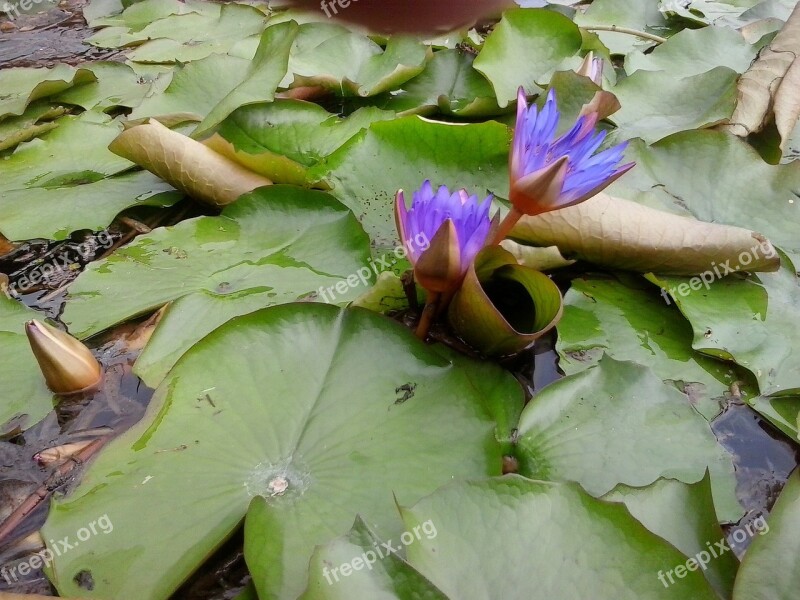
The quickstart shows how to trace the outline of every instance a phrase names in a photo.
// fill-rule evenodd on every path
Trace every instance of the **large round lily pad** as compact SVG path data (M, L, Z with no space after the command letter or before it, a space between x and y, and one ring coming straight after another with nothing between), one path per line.
M500 474L502 439L510 435L509 427L494 431L520 408L522 393L515 379L497 367L461 358L446 358L399 324L364 310L345 311L324 305L303 303L278 306L234 319L191 348L159 388L143 421L111 444L85 474L82 484L71 496L54 502L43 536L47 540L60 540L106 513L114 531L97 535L56 559L51 578L61 594L92 598L167 598L201 561L236 528L254 498L246 530L246 554L261 598L295 598L305 587L307 564L314 547L347 532L359 513L384 537L401 533L394 500L407 506L454 479ZM94 590L81 589L74 577L86 570L94 582Z

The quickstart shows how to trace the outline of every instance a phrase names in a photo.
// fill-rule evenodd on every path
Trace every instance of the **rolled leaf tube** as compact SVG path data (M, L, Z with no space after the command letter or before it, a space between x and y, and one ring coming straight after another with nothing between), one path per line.
M167 128L157 121L152 119L146 123L132 127L121 133L108 147L111 151L141 166L197 200L215 206L224 206L233 202L243 194L262 186L272 184L270 180L247 169L212 150L203 144Z
M453 299L448 310L448 320L457 334L476 349L488 356L506 356L522 351L555 326L562 316L563 299L557 286L543 273L518 264L511 253L498 246L490 246L481 251L467 272L462 286Z

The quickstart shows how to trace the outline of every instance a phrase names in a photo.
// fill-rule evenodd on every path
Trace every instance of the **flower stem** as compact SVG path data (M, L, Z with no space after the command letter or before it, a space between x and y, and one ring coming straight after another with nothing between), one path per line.
M510 211L502 221L489 245L498 245L510 232L523 215L519 210L512 206Z
M588 31L605 31L631 35L650 40L659 43L664 43L668 39L657 35L634 29L625 27L621 27L614 25L602 26L604 25L595 25L593 26L586 26L582 28Z
M429 330L433 319L437 312L441 294L436 292L428 292L427 294L425 306L423 310L415 333L418 338L424 340L427 336Z

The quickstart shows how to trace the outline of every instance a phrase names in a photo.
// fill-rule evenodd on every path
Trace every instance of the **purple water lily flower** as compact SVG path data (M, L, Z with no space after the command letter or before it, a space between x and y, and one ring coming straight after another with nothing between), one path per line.
M521 87L518 94L517 118L510 158L511 203L522 214L535 215L577 204L595 195L634 166L635 162L619 166L628 142L597 152L607 135L604 131L594 131L599 116L594 112L580 116L571 129L560 137L554 138L560 116L557 106L555 91L551 90L541 111L534 105L528 108L524 91Z
M441 186L435 193L430 181L426 180L418 191L413 192L412 207L407 210L403 190L397 192L395 211L398 230L407 251L410 262L415 266L423 253L429 249L434 239L445 221L451 221L456 234L454 240L457 244L460 271L465 272L477 253L484 245L491 226L489 215L492 196L487 197L483 202L479 202L476 195L470 196L463 188L452 194L446 186Z
M487 197L481 203L476 195L469 195L463 188L452 194L446 186L441 186L435 192L430 182L426 180L418 191L414 192L411 207L407 209L403 190L398 191L395 204L395 217L398 231L414 270L414 278L428 293L426 309L417 332L423 338L433 315L440 312L460 285L470 265L478 253L485 245L492 226L489 214L492 196Z

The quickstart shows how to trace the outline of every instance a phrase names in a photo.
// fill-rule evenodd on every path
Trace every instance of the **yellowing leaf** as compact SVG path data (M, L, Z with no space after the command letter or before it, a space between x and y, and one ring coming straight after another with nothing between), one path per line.
M654 272L689 275L707 271L714 262L720 264L727 261L738 263L740 254L747 253L752 257L746 271L776 271L779 267L779 258L772 244L761 235L742 228L709 223L661 211L602 193L583 203L534 217L524 216L511 232L513 239L540 246L556 246L568 258L573 256L609 267L644 272Z
M111 151L136 163L160 177L175 187L198 200L216 206L223 206L231 203L243 194L261 186L270 185L271 181L218 154L201 143L171 130L151 119L147 123L135 126L121 133L108 147Z

